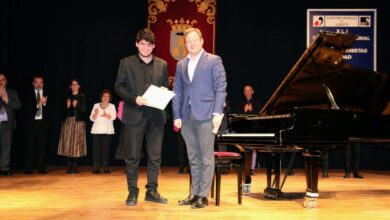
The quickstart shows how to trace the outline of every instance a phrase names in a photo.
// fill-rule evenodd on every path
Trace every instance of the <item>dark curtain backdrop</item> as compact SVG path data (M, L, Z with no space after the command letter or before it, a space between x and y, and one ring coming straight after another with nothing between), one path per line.
M72 77L80 79L83 92L87 95L89 110L98 99L98 93L105 88L113 89L120 58L136 53L135 38L137 30L147 26L147 0L116 0L112 1L92 0L48 0L44 1L12 0L1 0L0 5L0 71L5 72L9 80L9 87L16 89L21 95L25 89L31 89L32 75L41 74L46 77L46 86L53 94L47 100L56 103L56 111L52 118L48 154L48 163L52 165L65 165L64 158L56 155L59 134L68 82ZM219 0L217 6L216 45L216 53L222 57L228 75L228 98L231 104L242 97L242 86L249 82L255 87L255 95L263 102L269 97L306 48L306 9L311 8L378 8L378 55L378 71L390 73L389 20L390 9L381 0L365 1L359 0L342 3L336 0L304 1L287 2L283 1L272 1L267 3L260 1L247 1ZM361 165L363 169L390 169L390 150L379 146L363 146L361 152ZM24 145L23 130L19 128L15 132L14 144L12 150L12 168L23 167ZM168 132L163 151L163 165L177 165L176 146L172 132ZM334 149L330 155L330 168L343 168L343 149ZM88 135L88 156L81 159L81 164L88 165L92 164L92 141ZM112 156L118 140L116 135L112 148ZM113 165L121 165L122 161L115 161L112 157ZM295 166L303 167L299 157ZM113 101L116 105L118 100L116 96ZM119 133L119 122L115 129ZM167 125L167 130L170 131L171 125ZM88 121L88 132L91 125Z

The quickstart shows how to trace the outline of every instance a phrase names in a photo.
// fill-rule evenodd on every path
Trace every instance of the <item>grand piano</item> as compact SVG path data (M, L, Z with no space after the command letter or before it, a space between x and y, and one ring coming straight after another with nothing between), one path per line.
M315 38L261 109L259 115L251 115L229 114L229 131L217 133L216 142L222 144L239 145L245 149L244 184L251 184L250 167L252 158L251 150L265 152L267 156L266 172L267 176L267 186L264 191L264 197L275 199L283 197L280 181L281 167L280 158L285 152L302 153L304 160L307 187L303 204L305 208L313 208L317 206L318 190L319 160L320 156L327 148L341 146L348 146L351 141L364 142L390 142L389 127L389 114L390 82L388 74L365 70L353 67L343 57L345 50L351 46L357 39L357 35L321 32Z

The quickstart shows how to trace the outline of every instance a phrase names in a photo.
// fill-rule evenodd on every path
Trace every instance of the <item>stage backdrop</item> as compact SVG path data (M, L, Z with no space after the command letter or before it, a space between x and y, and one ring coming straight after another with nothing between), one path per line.
M204 40L204 49L209 52L214 53L215 49L216 0L148 0L148 27L156 34L156 46L154 52L155 55L162 58L168 62L169 75L173 77L175 73L176 63L187 55L186 48L185 50L183 33L186 28L192 27L199 28L202 32Z

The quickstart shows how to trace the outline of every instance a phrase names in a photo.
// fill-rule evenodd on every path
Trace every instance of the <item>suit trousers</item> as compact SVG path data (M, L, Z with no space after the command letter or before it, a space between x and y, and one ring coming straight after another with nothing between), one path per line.
M108 168L110 157L110 149L112 137L114 135L110 134L92 134L93 140L93 169L95 170L99 170L102 166L106 171Z
M46 167L46 152L48 129L46 124L42 121L35 121L32 127L28 128L27 131L27 138L26 163L26 171L32 171L34 168L33 162L35 157L37 158L36 160L36 164L39 171L45 171Z
M351 142L349 146L346 146L345 151L345 172L348 173L352 171L354 172L352 173L358 173L360 172L359 168L360 162L360 143L358 142ZM351 166L352 164L352 168Z
M139 172L138 172L144 138L145 138L146 144L145 143L147 158L147 183L145 188L150 189L156 189L158 186L158 177L160 169L161 161L161 152L164 129L164 123L155 123L151 120L143 117L138 125L129 125L125 124L123 129L124 135L125 153L124 157L126 165L126 173L128 188L129 192L133 191L137 189L137 184Z
M196 120L191 113L188 121L183 121L181 131L186 144L191 174L192 181L191 188L191 194L204 197L208 197L211 187L213 177L214 173L215 162L214 153L214 146L215 136L212 132L213 127L212 120Z
M12 136L13 130L8 123L0 123L0 171L9 171L10 169L11 145L12 147Z

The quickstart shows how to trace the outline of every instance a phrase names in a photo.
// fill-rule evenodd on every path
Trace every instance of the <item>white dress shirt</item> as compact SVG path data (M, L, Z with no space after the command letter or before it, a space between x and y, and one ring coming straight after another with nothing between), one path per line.
M189 58L188 67L188 71L190 82L192 82L192 81L196 67L203 52L204 52L203 48L202 51L194 58L196 59L191 59L191 57L189 53L187 56L188 60Z
M34 89L35 91L35 98L37 97L37 93L39 92L41 99L43 96L43 89L37 90L38 89ZM35 116L35 120L42 120L43 118L43 110L42 108L44 107L40 106L41 110L42 113L38 116ZM38 112L38 109L37 110Z

